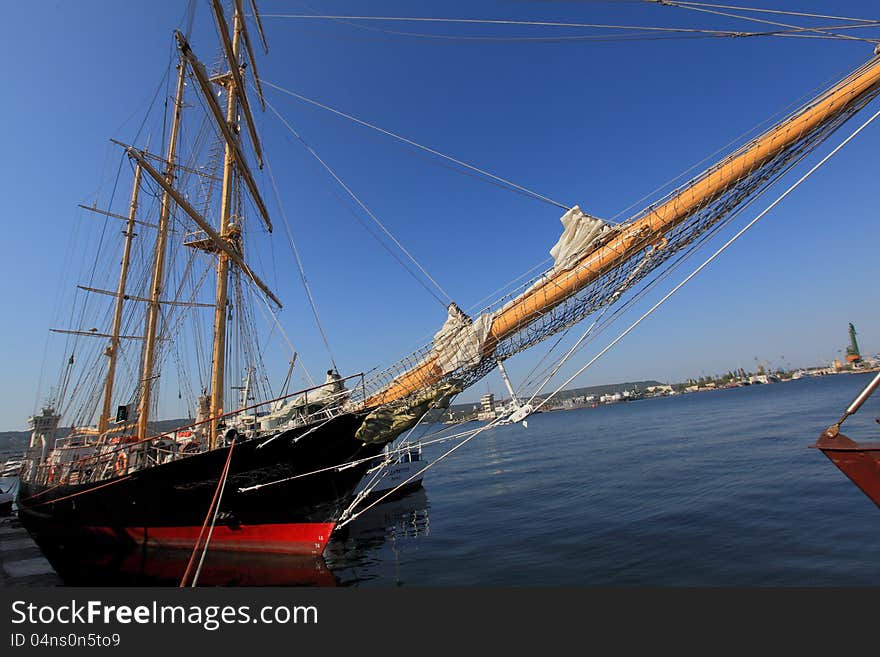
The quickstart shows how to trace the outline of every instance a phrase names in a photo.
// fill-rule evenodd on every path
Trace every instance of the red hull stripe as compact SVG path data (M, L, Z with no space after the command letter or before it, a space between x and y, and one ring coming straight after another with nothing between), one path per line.
M288 523L277 524L243 525L233 528L226 526L216 526L212 534L209 551L219 551L309 555L322 554L336 523ZM124 531L136 544L162 548L193 548L201 530L201 526L179 526L175 527L125 527ZM110 527L91 527L90 530L106 537L118 536L118 531Z

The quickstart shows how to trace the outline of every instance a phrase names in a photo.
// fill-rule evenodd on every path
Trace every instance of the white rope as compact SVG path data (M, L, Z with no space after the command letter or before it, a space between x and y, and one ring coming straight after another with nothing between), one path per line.
M381 463L374 467L375 471L370 479L347 508L343 512L341 518L346 518L351 511L364 499L369 496L384 477L383 470L393 462L391 450L390 449L385 452L385 458ZM434 408L429 408L419 419L401 440L399 441L397 450L403 453L408 453L410 449L408 440L413 431L417 428L428 414Z
M415 425L411 428L400 442L401 445L408 444L409 438L410 436L421 423L431 410L436 410L437 407L432 406L421 416Z
M306 149L323 167L376 224L413 263L422 273L440 292L446 298L447 302L451 302L451 298L429 273L386 227L378 218L345 183L335 172L305 141L302 137L267 100L266 104L287 129L301 142ZM448 305L430 291L444 307Z
M441 461L445 459L485 430L492 428L500 422L503 418L496 418L475 431L469 436L418 471L359 511L353 514L349 518L342 517L336 527L336 529L342 528L370 509L374 507L418 477L423 476L425 472Z
M383 472L384 468L391 464L392 460L390 454L386 454L386 458L377 466L375 466L375 470L369 482L364 487L355 497L351 503L343 512L339 518L345 519L349 513L369 495L384 477Z
M261 484L239 488L238 492L243 493L261 489L265 487L271 486L329 471L340 471L347 468L384 457L386 453L384 452L380 454L326 467ZM423 447L450 441L467 435L479 429L470 429L470 430L435 439L427 442L423 440L421 443ZM394 455L404 453L405 449L396 449L386 454ZM447 430L447 428L428 435L437 435ZM460 422L453 426L460 426L464 422Z
M351 115L285 88L267 81L263 80L263 84L303 101L402 142L436 156L447 160L491 179L509 186L534 198L568 211L569 207L565 205L506 179L429 147L423 145L410 139L360 119Z
M734 37L771 36L809 36L802 32L821 32L820 38L871 40L828 32L828 27L805 28L793 26L703 9L697 6L689 6L697 3L679 3L668 0L650 0L658 4L692 10L790 27L792 29L763 32L747 32L715 29L645 26L542 21L413 17L318 15L290 14L274 14L262 15L267 18L310 20L404 22L463 24L506 25L571 28L643 30L649 33L680 34L689 34ZM835 25L830 27L837 30L873 26L864 19L852 19L860 22L855 25ZM404 36L420 36L438 38L450 38L444 35L412 34L403 33ZM457 36L452 38L468 38ZM526 36L523 40L531 39ZM579 37L569 37L575 39Z
M333 416L317 425L316 425L294 439L295 442L309 435L324 426L337 416ZM259 445L256 449L261 449L263 448L285 433L283 430L277 434Z
M611 307L610 304L605 306L600 315L590 325L587 329L568 351L559 361L545 379L533 393L525 405L531 404L540 393L546 385L556 374L567 361L578 349L583 342L592 332L605 313Z
M230 459L223 473L223 479L211 523L197 568L192 580L191 587L196 587L204 562L213 533L216 523L222 501L229 472L231 468L231 453L235 446L235 440L233 440L230 450Z
M877 118L880 114L879 110L873 115L793 184L700 265L653 306L619 335L601 351L536 406L534 410L537 411L606 353L650 315L652 314L679 290L714 260L809 177Z
M535 407L533 412L538 410L554 397L659 308L680 289L718 257L769 212L868 126L880 116L879 110L859 127L785 191L661 299L588 362ZM342 520L336 527L341 528L381 502L407 484L449 456L484 431L497 425L504 418L497 418L482 427L469 432L465 432L426 443L442 442L461 436L469 436L436 459L376 500L356 513ZM239 492L245 492L326 471L349 467L384 456L383 454L305 473L268 483L239 489Z
M656 247L647 252L630 272L608 299L600 313L587 329L553 368L547 377L533 393L526 404L531 404L543 389L575 352L579 350L583 342L592 334L595 327L601 322L603 317L612 306L629 287L633 279L637 277L645 264L652 258L656 251Z
M741 33L730 31L695 28L686 28L583 23L569 22L538 21L488 19L437 18L427 17L354 16L334 15L276 14L260 14L265 18L297 19L302 20L353 20L366 21L411 22L499 25L509 25L569 28L646 30L653 32L676 33L697 33L717 35L735 35Z

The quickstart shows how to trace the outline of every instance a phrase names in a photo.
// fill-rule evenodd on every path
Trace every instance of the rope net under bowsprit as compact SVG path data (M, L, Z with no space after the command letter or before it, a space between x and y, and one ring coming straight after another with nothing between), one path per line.
M652 214L657 208L711 176L738 154L744 152L758 140L753 140L699 175L620 224L612 226L603 223L597 231L597 219L585 215L576 207L563 217L564 237L551 253L556 258L553 266L469 317L454 305L450 306L448 319L433 341L383 370L372 373L362 389L354 393L352 402L370 407L392 402L407 404L423 400L435 391L445 399L472 385L493 370L502 361L570 327L600 310L609 308L635 296L685 258L726 224L876 96L879 90L875 89L858 98L842 111L804 132L786 147L731 182L710 198L696 205L676 224L661 234L650 232L630 246L615 265L572 293L520 316L515 326L500 339L491 337L492 320L537 289L546 289L546 283L574 260L579 268L590 253L613 243L615 238ZM568 247L585 233L590 242L580 243L576 253L567 252L563 240L571 236ZM794 113L793 117L823 99L822 95ZM576 228L568 224L574 213L581 222Z

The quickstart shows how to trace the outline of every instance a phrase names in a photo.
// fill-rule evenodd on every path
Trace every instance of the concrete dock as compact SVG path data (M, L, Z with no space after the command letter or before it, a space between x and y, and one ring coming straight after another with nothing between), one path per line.
M0 586L7 587L18 586L37 587L62 585L62 581L25 529L20 524L15 515L0 517Z

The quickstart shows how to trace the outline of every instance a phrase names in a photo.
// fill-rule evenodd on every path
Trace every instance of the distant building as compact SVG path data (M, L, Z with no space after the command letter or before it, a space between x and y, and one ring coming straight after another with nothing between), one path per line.
M494 394L488 393L490 394L483 395L480 399L480 409L477 416L477 419L482 420L491 420L496 418L496 412Z

